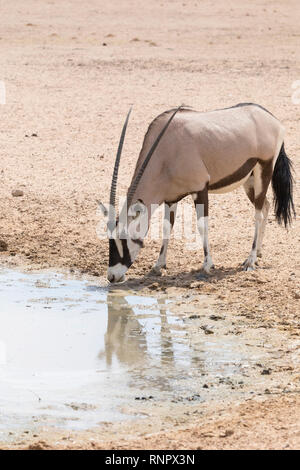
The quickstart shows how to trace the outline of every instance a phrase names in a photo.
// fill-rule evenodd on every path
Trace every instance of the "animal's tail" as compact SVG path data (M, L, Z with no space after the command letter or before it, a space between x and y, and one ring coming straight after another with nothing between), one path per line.
M274 206L276 219L279 224L283 222L286 228L291 223L293 216L296 216L293 200L293 183L294 181L292 173L292 163L286 154L283 143L273 171L272 180L272 184L274 195Z

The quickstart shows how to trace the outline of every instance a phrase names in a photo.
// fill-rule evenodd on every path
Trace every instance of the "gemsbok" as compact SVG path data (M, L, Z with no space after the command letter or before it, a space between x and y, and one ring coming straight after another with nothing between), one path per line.
M208 240L208 194L230 192L242 185L255 210L255 233L250 253L243 265L245 270L253 270L261 253L263 238L270 204L265 196L272 180L275 214L279 225L283 222L286 227L290 224L295 212L293 201L293 180L291 162L286 154L284 146L284 127L271 113L261 106L253 103L242 103L235 106L209 112L200 112L184 106L164 112L154 119L148 128L127 195L127 199L119 216L115 215L115 205L118 171L130 110L124 124L117 153L111 187L110 202L108 209L100 202L100 207L104 215L108 217L109 253L108 281L113 282L123 281L126 272L133 263L142 247L147 230L139 230L142 220L146 220L148 228L152 214L151 207L165 203L165 217L163 242L157 262L153 269L158 274L166 265L166 257L170 231L174 224L176 213L176 204L187 195L192 195L197 213L197 223L203 244L204 256L203 270L208 274L213 267Z

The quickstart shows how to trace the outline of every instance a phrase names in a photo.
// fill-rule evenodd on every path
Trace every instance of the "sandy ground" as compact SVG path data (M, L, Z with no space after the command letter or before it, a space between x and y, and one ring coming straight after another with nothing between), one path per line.
M62 267L98 276L103 283L108 259L107 242L97 238L96 227L99 222L96 199L107 201L114 157L123 121L130 105L134 105L121 165L119 193L123 195L129 183L147 126L155 116L166 109L184 103L204 111L249 101L259 103L275 114L286 127L286 148L293 161L296 175L300 165L300 105L293 103L293 82L300 79L300 11L298 1L255 0L251 2L221 1L181 2L137 2L95 1L20 0L16 3L0 1L0 79L6 83L6 105L1 105L0 154L1 187L0 240L2 248L0 262L17 265ZM295 222L289 232L276 225L273 214L269 217L264 246L264 256L254 274L242 272L239 264L247 257L253 234L253 211L241 188L232 193L210 198L210 240L216 271L208 281L195 281L195 272L202 264L202 250L186 250L182 240L171 241L166 275L156 279L147 275L159 252L159 242L148 240L138 262L128 272L129 287L181 292L186 289L214 296L222 305L222 309L244 316L260 328L279 328L299 337L299 221ZM221 419L216 415L170 435L164 432L148 439L137 438L134 445L138 447L156 446L187 447L195 441L199 447L216 447L295 448L300 446L299 397L279 397L267 402L241 405ZM235 433L225 438L218 438L218 428L223 425ZM121 443L116 440L109 445L132 448L133 441ZM295 205L299 213L299 190L295 184ZM201 437L207 425L213 435L211 439ZM24 191L24 197L12 197L12 190ZM80 442L82 447L88 446L83 437Z
M3 445L1 449L56 450L86 449L90 450L117 449L123 450L128 449L134 450L145 449L165 449L169 450L182 449L203 450L208 449L230 449L237 450L241 449L290 450L299 448L300 433L299 429L300 411L300 402L299 395L292 396L276 398L271 397L267 402L250 401L237 407L231 407L226 409L216 408L208 413L205 418L201 420L191 417L189 425L177 425L173 431L147 432L147 425L143 424L135 429L137 436L132 432L132 427L124 426L121 434L117 428L118 438L115 433L116 429L111 426L109 431L102 431L100 439L99 432L71 433L45 430L34 438L24 433L14 445Z

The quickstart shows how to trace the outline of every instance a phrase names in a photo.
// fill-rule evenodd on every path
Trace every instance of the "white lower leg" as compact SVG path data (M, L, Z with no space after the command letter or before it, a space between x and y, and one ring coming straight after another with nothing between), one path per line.
M205 217L199 217L197 222L199 233L201 237L203 246L204 256L204 262L202 268L206 273L210 273L210 269L214 267L212 259L210 255L208 240L208 218L207 216Z
M258 237L257 248L257 256L260 257L262 256L262 246L265 230L267 220L270 204L268 200L266 199L262 210L263 216L263 220L259 238Z
M170 238L175 219L176 215L177 205L173 205L171 209L166 206L163 227L163 241L159 256L157 261L155 265L152 269L155 273L160 273L161 269L166 267L166 263L167 251ZM172 210L173 214L171 217L171 211Z
M251 251L249 256L245 262L244 263L244 270L248 271L256 269L255 268L255 264L257 260L257 256L258 240L259 240L261 236L261 232L264 218L263 215L262 210L255 209L255 233Z
M167 251L168 247L169 239L164 239L163 242L158 259L154 267L153 266L153 271L160 273L161 269L166 268L166 261Z

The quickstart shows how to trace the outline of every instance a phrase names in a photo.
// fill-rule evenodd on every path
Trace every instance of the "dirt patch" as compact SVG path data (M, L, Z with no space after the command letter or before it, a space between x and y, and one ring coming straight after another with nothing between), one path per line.
M226 407L215 407L202 416L198 413L185 417L185 422L179 420L172 423L172 430L168 431L161 430L163 423L159 422L143 422L142 426L134 425L118 427L110 426L104 427L99 430L81 433L46 430L42 430L38 436L31 433L15 436L13 444L0 446L1 448L38 450L61 449L151 449L193 449L197 450L206 449L298 449L300 444L299 421L300 398L298 394L279 397L271 397L264 402L249 401L241 405Z

